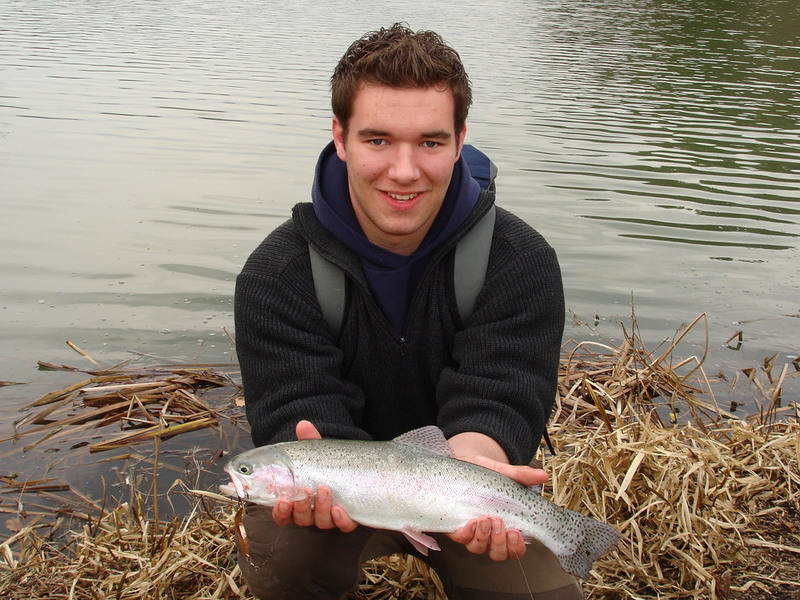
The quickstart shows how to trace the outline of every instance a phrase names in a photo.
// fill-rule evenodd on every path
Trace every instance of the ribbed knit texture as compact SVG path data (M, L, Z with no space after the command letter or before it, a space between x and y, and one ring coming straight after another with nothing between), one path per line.
M386 440L423 425L437 424L448 437L467 431L479 431L499 442L513 464L529 463L539 442L554 399L564 315L562 282L555 252L537 232L513 215L499 207L485 285L466 324L460 323L453 293L452 258L456 242L492 204L495 193L486 190L458 232L434 253L411 302L402 336L395 334L371 295L357 257L320 225L310 204L297 204L292 218L269 235L249 258L237 280L235 299L236 338L253 441L256 446L294 439L294 425L303 418L312 421L325 437ZM348 282L347 304L341 333L336 340L323 318L314 293L307 245L310 241L324 256L344 269Z

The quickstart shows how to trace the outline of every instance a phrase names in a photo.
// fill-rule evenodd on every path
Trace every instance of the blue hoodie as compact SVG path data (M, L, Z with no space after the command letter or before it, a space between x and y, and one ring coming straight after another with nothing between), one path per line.
M321 224L339 240L359 256L366 277L376 301L389 321L395 333L401 335L413 292L427 264L432 251L445 242L471 212L481 190L491 184L490 163L488 157L472 146L465 145L455 167L441 210L418 248L409 256L399 255L374 244L368 240L357 220L350 201L346 165L336 154L332 141L323 150L317 163L312 191L312 201L315 213Z

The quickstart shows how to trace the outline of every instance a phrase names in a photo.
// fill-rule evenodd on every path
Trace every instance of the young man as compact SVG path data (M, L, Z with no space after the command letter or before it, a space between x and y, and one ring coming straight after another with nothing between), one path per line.
M546 480L546 473L528 466L538 445L554 398L564 313L561 277L554 251L537 232L505 210L497 208L483 286L468 314L459 313L453 258L459 242L494 205L494 182L488 158L464 144L471 89L458 54L433 32L416 32L398 24L357 39L343 55L332 77L333 141L322 152L315 173L311 202L296 205L292 218L269 235L250 257L237 280L235 303L237 345L254 445L318 437L387 440L424 425L439 425L459 458L487 466L529 486ZM260 598L341 598L358 583L361 561L393 552L417 553L402 535L359 527L333 500L329 489L320 486L314 499L280 503L271 510L251 505L245 517L250 556L240 555L240 565L251 590ZM545 548L535 543L526 547L517 531L505 530L499 518L486 516L447 536L436 536L443 548L426 559L441 575L450 599L497 599L538 598L550 600L580 598L580 589ZM322 313L309 257L309 247L344 273L346 291L340 326L332 328Z

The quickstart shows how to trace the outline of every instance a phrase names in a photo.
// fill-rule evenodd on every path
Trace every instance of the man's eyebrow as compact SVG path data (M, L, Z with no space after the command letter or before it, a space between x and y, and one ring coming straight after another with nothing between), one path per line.
M387 131L370 128L365 128L358 131L357 135L362 138L383 137L389 137L389 133ZM451 133L445 130L433 130L435 131L424 132L420 134L420 138L446 140L452 137Z
M443 130L436 130L429 132L423 132L420 137L427 139L435 139L446 140L452 137L449 131Z
M358 131L358 136L367 138L370 137L388 137L388 132L381 130L369 128L365 128Z

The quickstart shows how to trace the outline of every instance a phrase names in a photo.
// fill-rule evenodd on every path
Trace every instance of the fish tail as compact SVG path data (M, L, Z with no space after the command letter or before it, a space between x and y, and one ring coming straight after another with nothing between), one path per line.
M609 525L585 516L574 513L580 517L579 522L575 524L577 530L583 534L578 536L577 543L567 552L560 553L556 552L555 555L563 569L567 572L585 579L588 577L592 564L596 559L610 551L616 544L620 536L619 532Z

